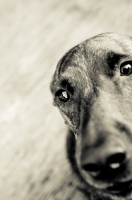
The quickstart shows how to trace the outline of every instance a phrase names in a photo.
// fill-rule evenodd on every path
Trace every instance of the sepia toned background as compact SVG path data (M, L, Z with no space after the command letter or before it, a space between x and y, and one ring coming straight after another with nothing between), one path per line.
M78 182L72 174L66 157L65 150L66 127L58 110L52 104L52 97L49 89L49 85L57 63L64 53L75 45L96 34L112 31L132 35L132 0L69 0L16 0L0 0L0 200L87 200L81 189Z

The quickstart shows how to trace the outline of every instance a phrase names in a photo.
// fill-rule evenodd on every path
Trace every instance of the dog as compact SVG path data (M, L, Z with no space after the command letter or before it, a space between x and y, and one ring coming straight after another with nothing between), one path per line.
M69 128L69 132L67 138L67 155L73 170L84 184L88 195L88 199L121 200L132 200L132 77L131 73L132 67L132 37L114 33L104 33L93 37L79 44L66 53L58 63L51 85L51 91L54 97L54 103L59 109L65 121Z

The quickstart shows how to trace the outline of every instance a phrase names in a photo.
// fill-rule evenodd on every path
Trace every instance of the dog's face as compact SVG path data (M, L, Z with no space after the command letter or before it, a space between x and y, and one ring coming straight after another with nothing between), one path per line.
M106 33L93 37L70 50L59 62L51 85L51 90L54 96L54 102L58 107L70 129L76 134L78 135L77 146L77 159L78 167L83 178L87 183L97 190L107 195L112 199L132 199L132 129L132 75L129 73L132 67L132 38L127 36L111 33Z

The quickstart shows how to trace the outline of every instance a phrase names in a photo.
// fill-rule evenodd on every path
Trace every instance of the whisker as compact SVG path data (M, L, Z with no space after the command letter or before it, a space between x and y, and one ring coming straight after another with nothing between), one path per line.
M50 82L48 83L42 87L41 91L48 85L52 82Z
M42 73L48 74L52 74L53 75L55 73L48 72L44 72Z
M69 161L67 161L61 165L60 168L60 169L67 165L69 165Z

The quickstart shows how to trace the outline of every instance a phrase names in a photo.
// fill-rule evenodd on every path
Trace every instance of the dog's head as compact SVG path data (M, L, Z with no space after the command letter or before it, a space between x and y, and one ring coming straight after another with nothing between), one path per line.
M76 134L78 135L77 146L77 161L80 172L83 178L88 184L101 191L108 194L114 199L131 199L132 185L132 115L132 77L131 73L132 67L132 37L111 33L104 33L89 39L75 47L65 54L58 64L56 70L51 86L51 90L54 96L54 104L58 107L70 129Z

